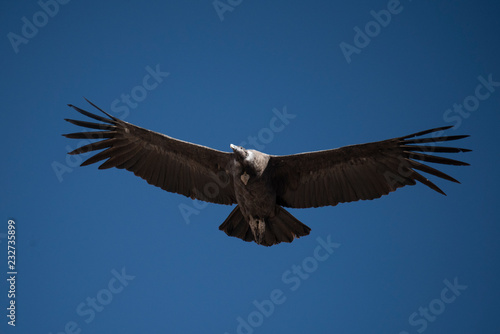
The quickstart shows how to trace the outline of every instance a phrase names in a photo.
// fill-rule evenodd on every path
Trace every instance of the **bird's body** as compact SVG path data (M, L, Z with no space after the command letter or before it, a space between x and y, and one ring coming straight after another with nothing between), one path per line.
M255 240L259 241L265 230L266 221L270 216L274 214L276 199L276 189L273 188L269 175L265 170L269 156L263 154L259 156L265 164L258 164L256 160L257 152L248 151L252 154L246 158L233 160L231 173L233 178L235 197L242 215L249 225ZM239 157L239 153L235 149L235 157Z
M459 148L435 146L435 142L457 140L468 136L441 136L441 132L451 127L442 127L378 142L343 147L336 149L283 156L275 156L237 146L231 144L232 154L179 140L129 124L108 114L92 104L110 118L98 116L71 105L76 110L84 115L102 122L96 123L66 119L71 123L100 131L74 133L65 136L71 138L102 139L72 151L68 154L76 154L105 149L84 161L83 166L107 159L99 168L104 169L114 167L131 171L148 182L167 191L218 204L238 204L219 228L231 236L269 246L282 242L290 242L299 237L309 234L310 229L286 211L283 207L301 208L316 207L360 200L376 199L406 185L413 185L418 181L443 194L442 190L415 170L419 170L450 181L459 182L450 176L415 160L454 165L468 165L463 162L425 153L431 152L446 153L466 152L471 150ZM413 139L431 133L435 136Z
M276 190L272 184L269 172L266 168L270 157L266 154L261 153L253 150L248 150L248 156L242 156L246 153L243 148L232 145L235 155L231 165L231 173L233 180L236 200L244 217L248 219L253 215L255 219L268 217L273 213L276 200Z
M237 204L235 211L239 211L241 215L230 215L226 221L221 225L221 229L230 235L245 239L251 237L259 244L271 245L281 238L288 236L291 242L294 237L308 234L310 229L295 219L277 204L277 185L273 180L274 171L269 163L271 156L255 150L248 150L231 144L234 154L230 169L234 185L234 191ZM238 232L243 226L245 230L243 234ZM291 231L290 226L294 227Z

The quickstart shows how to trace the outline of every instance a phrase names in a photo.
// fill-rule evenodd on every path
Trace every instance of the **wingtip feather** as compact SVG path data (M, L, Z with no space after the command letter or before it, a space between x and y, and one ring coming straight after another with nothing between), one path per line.
M119 121L119 119L111 115L96 105L86 98L84 97L85 100L95 108L102 112L103 113L107 116L111 118L111 119L115 121Z

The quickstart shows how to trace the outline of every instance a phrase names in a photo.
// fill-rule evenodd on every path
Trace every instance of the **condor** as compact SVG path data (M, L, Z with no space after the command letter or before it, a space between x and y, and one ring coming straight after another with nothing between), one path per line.
M387 140L320 151L281 156L270 155L230 144L232 152L224 152L180 140L133 125L110 115L87 100L94 107L108 117L99 116L69 104L76 111L101 123L67 119L69 123L99 131L82 132L63 135L69 138L98 140L68 153L79 154L91 151L103 150L83 162L82 166L104 161L98 169L116 168L125 169L144 179L149 183L165 190L212 203L229 205L237 204L219 228L228 235L267 246L290 241L310 233L310 229L283 208L305 208L337 205L341 203L378 198L406 185L415 185L417 181L444 195L443 191L416 170L458 183L457 179L418 161L461 166L467 163L427 153L449 153L468 152L468 149L442 146L436 146L435 143L463 139L466 135L421 137L429 134L447 130L452 126L441 127ZM208 185L217 185L217 189L206 190Z

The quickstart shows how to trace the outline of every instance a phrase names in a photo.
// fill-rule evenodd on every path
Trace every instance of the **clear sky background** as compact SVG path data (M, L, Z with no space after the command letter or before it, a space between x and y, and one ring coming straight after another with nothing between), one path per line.
M40 1L4 2L0 12L1 98L0 260L0 333L421 333L499 333L500 291L498 177L500 108L500 6L497 1L276 1L220 0L217 11L212 1L97 1ZM451 156L471 163L470 167L445 166L441 169L461 181L461 185L431 177L449 196L443 196L420 184L404 188L379 200L289 211L312 229L310 236L268 248L227 236L217 229L230 212L232 207L198 203L179 195L167 193L122 170L97 170L97 166L77 167L82 160L65 155L80 142L60 136L80 129L63 118L85 119L65 105L69 103L91 110L84 96L114 115L139 126L225 151L254 135L259 149L271 154L290 154L386 139L440 126L456 125L449 133L472 135L454 145L474 149L471 153ZM16 327L7 326L7 225L10 218L16 223ZM290 115L281 123L272 119L285 112ZM183 217L180 208L189 208L191 215ZM461 111L453 106L465 104Z

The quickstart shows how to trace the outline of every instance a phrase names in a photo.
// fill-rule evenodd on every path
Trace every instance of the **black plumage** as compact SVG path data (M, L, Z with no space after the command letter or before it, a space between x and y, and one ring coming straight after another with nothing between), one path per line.
M99 131L88 131L63 135L69 138L98 140L74 150L68 154L81 154L86 152L102 150L83 162L82 166L104 161L98 169L116 168L129 170L149 183L165 190L208 202L227 205L238 204L219 228L229 235L267 246L292 241L296 238L309 234L310 230L282 207L299 208L319 207L360 200L369 200L378 198L406 185L414 185L417 181L442 194L442 190L417 171L424 172L446 180L459 183L456 179L422 162L462 166L468 163L428 153L455 153L471 151L463 148L436 146L435 143L464 139L467 135L443 136L443 132L452 126L436 128L397 138L328 150L281 156L268 155L258 151L231 145L232 153L224 152L180 140L136 126L112 116L89 102L93 106L105 114L108 118L93 114L70 104L77 112L102 123L65 119L71 124ZM422 137L431 134L435 136Z

